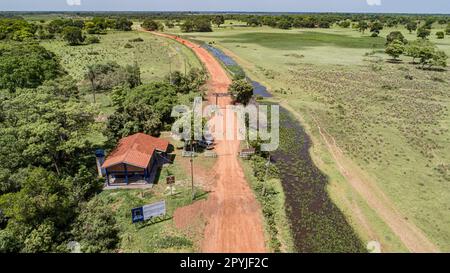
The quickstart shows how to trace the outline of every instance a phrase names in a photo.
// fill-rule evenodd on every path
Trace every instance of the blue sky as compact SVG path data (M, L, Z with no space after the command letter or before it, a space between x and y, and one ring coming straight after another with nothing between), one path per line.
M405 13L439 13L450 14L450 0L335 0L0 0L0 11L126 11L130 10L137 11L258 11L323 12L382 12Z

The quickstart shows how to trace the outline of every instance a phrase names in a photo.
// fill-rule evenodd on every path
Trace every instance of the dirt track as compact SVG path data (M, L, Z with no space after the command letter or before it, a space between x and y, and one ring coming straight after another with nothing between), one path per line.
M206 201L197 202L190 206L178 209L174 214L176 226L184 226L194 218L201 216L205 217L206 223L204 238L201 244L201 252L215 253L266 252L261 209L253 193L245 179L243 170L239 163L238 156L241 141L218 141L216 151L219 156L214 169L214 182L211 186L211 193ZM175 36L159 33L152 33L157 35L175 40L192 49L202 62L210 75L210 79L207 85L209 93L227 93L231 81L219 62L205 49L193 43ZM232 102L228 97L219 98L219 106L223 108ZM215 103L215 99L211 96L210 103Z

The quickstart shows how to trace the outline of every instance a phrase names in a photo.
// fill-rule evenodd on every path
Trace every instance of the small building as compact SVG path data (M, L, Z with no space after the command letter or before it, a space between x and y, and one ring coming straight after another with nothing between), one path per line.
M132 181L140 181L144 180L147 183L153 183L159 169L164 163L171 162L167 158L167 153L170 145L168 141L141 133L138 133L124 138L120 140L118 146L111 152L102 165L108 186L112 183L116 184L120 184L119 180L128 185Z

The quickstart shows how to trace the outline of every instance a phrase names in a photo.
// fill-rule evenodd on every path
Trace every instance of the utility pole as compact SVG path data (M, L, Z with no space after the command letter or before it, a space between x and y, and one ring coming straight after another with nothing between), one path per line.
M266 192L266 186L268 174L270 166L271 161L271 157L269 153L268 162L266 164L266 171L264 180L263 185L262 195L265 196Z
M191 157L190 161L191 165L191 183L192 197L192 201L193 201L195 197L194 182L194 173L193 164L194 154L195 152L193 146L193 140L191 140Z
M169 55L169 80L172 85L172 60L170 54Z

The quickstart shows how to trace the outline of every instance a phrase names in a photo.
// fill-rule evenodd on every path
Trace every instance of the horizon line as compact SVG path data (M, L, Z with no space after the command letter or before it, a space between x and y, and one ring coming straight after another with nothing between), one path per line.
M109 12L114 13L126 13L124 12L143 13L147 12L154 13L158 12L167 13L248 13L264 13L295 14L350 14L385 14L408 15L439 15L450 16L450 13L444 13L424 12L420 13L412 12L379 12L373 11L369 12L359 11L240 11L238 10L234 11L230 10L226 11L214 10L208 11L178 10L180 11L172 10L0 10L0 13L12 12L17 13L59 13L57 12L66 13L105 13Z

